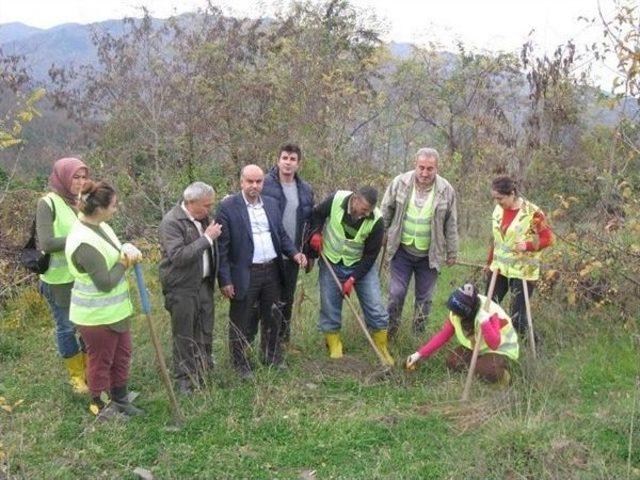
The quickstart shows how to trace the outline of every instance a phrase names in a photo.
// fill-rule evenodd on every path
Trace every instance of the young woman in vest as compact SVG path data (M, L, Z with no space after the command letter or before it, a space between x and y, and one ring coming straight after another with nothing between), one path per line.
M488 312L481 308L487 298L478 294L474 285L468 283L452 292L447 303L449 314L442 329L417 351L407 358L405 367L411 370L415 369L418 362L431 356L455 335L460 345L456 347L446 360L447 368L456 371L461 371L470 365L473 349L472 341L475 337L476 328L481 328L482 340L475 372L482 380L506 386L510 381L508 366L508 359L517 360L519 356L518 338L509 317L497 303L491 302Z
M140 252L131 244L122 245L113 231L106 222L112 218L116 211L117 200L115 190L105 182L93 182L89 180L84 185L79 205L81 219L74 224L67 239L65 252L69 268L75 280L71 294L70 309L70 319L77 326L87 347L88 358L87 381L92 398L91 411L104 419L120 412L130 416L143 413L128 401L127 387L132 349L130 324L133 308L125 275L125 270L142 258ZM102 392L107 392L111 400L107 405L101 398Z
M493 300L500 303L508 291L511 290L512 301L510 314L515 328L520 335L524 336L527 329L527 318L523 284L526 283L529 297L532 296L535 284L539 277L540 267L540 251L552 244L553 236L544 214L538 207L518 194L516 183L509 176L499 176L492 183L492 196L496 203L492 218L493 243L489 253L487 265L490 271L499 270Z
M50 262L47 271L40 275L40 292L49 304L55 324L55 334L58 352L65 362L74 392L84 394L88 393L85 374L86 355L81 341L78 337L75 326L69 319L69 302L74 279L68 268L64 252L67 237L73 224L77 219L77 207L78 197L88 176L88 167L78 158L62 158L55 162L49 178L49 192L38 201L36 212L36 229L39 248L50 255Z

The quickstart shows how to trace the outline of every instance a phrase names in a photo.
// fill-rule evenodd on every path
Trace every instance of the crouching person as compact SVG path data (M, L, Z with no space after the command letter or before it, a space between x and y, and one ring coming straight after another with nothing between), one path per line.
M480 328L482 335L475 373L483 380L505 386L510 383L510 374L508 368L508 359L517 360L519 356L518 339L510 318L497 303L491 302L488 313L482 307L487 297L478 294L475 286L467 283L453 292L448 299L447 306L450 312L442 329L417 351L408 357L405 365L407 369L415 369L418 362L431 356L455 335L459 344L447 358L447 368L458 372L470 366L476 329Z
M87 381L92 398L91 411L102 419L121 413L130 416L144 413L129 402L127 387L132 349L130 325L133 308L125 275L127 268L141 260L141 252L131 244L122 245L113 231L106 222L112 218L116 211L117 200L115 190L105 182L93 182L89 180L84 184L79 204L80 218L73 225L66 241L65 253L69 269L74 278L70 304L70 320L77 326L87 347L88 360ZM102 392L108 392L111 402L105 403L101 398Z

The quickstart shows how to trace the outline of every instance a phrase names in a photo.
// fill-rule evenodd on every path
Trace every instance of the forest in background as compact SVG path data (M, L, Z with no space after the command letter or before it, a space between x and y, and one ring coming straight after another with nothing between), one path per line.
M483 242L488 236L487 212L492 207L488 186L495 175L507 173L519 180L523 192L548 212L560 241L546 271L551 285L563 280L562 294L571 302L620 302L627 316L640 283L640 224L638 218L640 61L638 7L618 1L615 16L583 20L602 27L602 40L581 53L570 40L550 55L539 55L532 40L513 53L473 52L460 43L456 52L442 52L436 45L415 46L396 55L382 40L376 13L357 10L346 0L322 2L292 2L273 18L256 20L227 18L215 7L158 22L145 11L143 19L123 19L119 36L111 30L93 30L98 64L49 68L50 82L33 84L27 56L0 55L0 93L6 114L0 121L0 198L3 284L11 286L25 274L15 264L15 255L28 230L33 204L44 188L51 163L61 156L77 154L92 167L94 177L108 179L117 186L121 204L115 227L127 238L144 238L153 243L160 218L177 200L185 185L196 179L211 183L222 196L236 189L240 167L251 162L270 168L280 144L292 140L303 147L302 173L321 197L334 188L352 188L367 183L383 190L392 176L411 168L415 150L430 145L442 152L441 173L457 188L460 234ZM589 62L603 61L604 57L617 59L618 73L611 92L605 92L575 74Z
M357 11L347 0L290 3L275 18L259 20L226 18L216 7L159 22L148 16L121 21L122 35L96 30L93 35L98 61L73 67L52 65L49 82L35 81L28 56L0 53L0 320L0 478L137 478L133 468L143 466L159 478L640 478L640 335L638 314L640 305L640 12L634 3L619 1L612 16L583 20L602 28L602 39L584 51L569 41L547 56L538 51L533 40L513 53L475 52L460 44L456 52L443 52L437 45L415 46L401 54L380 40L380 26L372 12ZM462 260L483 263L490 234L490 181L503 172L518 178L525 196L547 211L557 241L543 255L543 276L533 299L535 326L544 339L536 365L523 354L511 388L502 393L476 383L469 405L457 405L464 378L448 373L437 357L412 375L397 368L388 378L371 380L375 360L352 318L345 318L346 362L328 362L314 325L318 308L316 270L299 280L294 338L304 353L289 358L289 373L260 370L254 383L241 385L226 366L227 304L217 298L214 348L220 362L213 379L192 399L180 399L187 421L182 431L168 428L169 408L156 369L149 335L141 315L134 322L133 384L148 415L129 424L96 425L86 410L86 399L74 397L62 383L51 334L51 317L37 289L37 280L17 262L53 160L75 154L91 166L93 177L112 181L121 201L113 224L120 237L142 246L155 323L167 353L170 335L157 276L157 224L190 180L202 180L214 185L220 197L238 189L239 168L248 163L273 166L279 145L290 140L303 146L302 176L314 186L318 200L331 190L369 184L383 190L394 175L412 168L413 154L423 145L441 151L440 173L457 188ZM481 273L456 266L442 270L430 332L439 329L448 290L464 278L482 283ZM609 92L576 73L606 58L616 60L618 76ZM398 363L416 348L416 339L403 330L391 350Z

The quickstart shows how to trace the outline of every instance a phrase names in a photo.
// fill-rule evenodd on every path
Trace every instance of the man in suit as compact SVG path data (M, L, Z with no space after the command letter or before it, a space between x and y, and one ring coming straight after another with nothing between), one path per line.
M284 275L283 254L304 268L307 262L304 254L298 252L285 230L278 204L271 198L261 196L264 180L264 172L257 165L246 165L241 172L241 192L226 198L221 204L216 221L222 226L222 233L219 239L220 264L218 278L222 294L230 300L229 346L232 365L243 379L250 379L254 375L246 351L253 341L258 327L258 318L262 320L265 339L260 359L267 365L284 368L284 361L281 344L279 340L280 316L272 313L277 306ZM254 303L259 305L259 316L254 315L252 309Z
M221 231L220 225L210 221L209 215L215 200L215 193L212 187L202 182L194 182L184 190L182 202L170 210L164 217L159 228L162 257L159 268L166 309L170 312L173 338L173 368L179 392L187 395L204 380L204 373L213 367L212 348L212 335L214 319L214 306L213 295L216 273L216 241Z

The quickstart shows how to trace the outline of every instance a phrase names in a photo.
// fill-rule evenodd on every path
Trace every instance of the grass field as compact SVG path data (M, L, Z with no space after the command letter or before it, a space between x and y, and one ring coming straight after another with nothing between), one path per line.
M133 471L137 466L149 470L158 479L199 478L292 479L296 478L483 479L563 479L640 478L640 366L638 330L623 330L613 310L588 314L566 310L559 304L546 304L540 296L533 297L534 319L545 340L536 366L523 357L513 371L513 385L505 391L475 382L470 404L459 404L465 377L444 369L445 348L413 373L405 373L398 365L388 377L377 377L376 359L346 308L343 333L347 357L339 361L328 361L321 336L315 329L318 312L317 272L300 276L305 295L299 317L294 319L294 342L303 352L288 357L289 370L283 373L259 368L254 382L241 383L229 368L226 341L228 305L218 296L214 348L218 365L206 388L191 398L178 398L187 420L181 430L172 429L169 404L157 370L144 316L135 321L131 387L142 394L136 402L148 414L125 422L96 423L87 408L87 399L72 394L55 350L50 317L34 288L22 291L6 309L0 323L0 479L136 478ZM445 316L444 301L451 287L472 276L470 269L455 267L443 270L428 331L439 329ZM147 278L154 302L153 317L169 360L169 325L153 267L148 269ZM425 340L411 338L408 327L411 309L407 307L401 335L391 350L399 364Z

